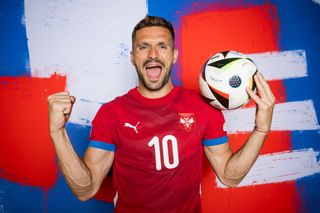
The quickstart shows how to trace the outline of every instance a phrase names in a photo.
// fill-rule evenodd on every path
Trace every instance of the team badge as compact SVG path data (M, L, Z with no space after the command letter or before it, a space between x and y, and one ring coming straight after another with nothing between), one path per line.
M195 117L194 113L179 113L180 118L179 123L179 125L180 129L185 130L183 131L189 132L193 130L195 126Z

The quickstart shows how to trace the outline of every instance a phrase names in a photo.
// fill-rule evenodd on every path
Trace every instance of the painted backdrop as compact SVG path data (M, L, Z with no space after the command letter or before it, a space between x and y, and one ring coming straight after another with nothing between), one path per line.
M67 89L78 98L67 128L76 151L82 156L87 146L92 119L101 104L118 96L137 85L136 73L129 59L131 45L130 36L134 25L147 14L162 16L173 22L176 33L176 45L180 52L180 57L173 69L174 83L198 92L198 76L203 63L211 55L222 50L236 50L249 55L257 64L260 71L264 74L277 98L272 129L257 161L250 172L237 188L227 188L217 180L206 159L204 163L201 193L204 212L320 212L320 166L319 159L320 143L318 118L320 113L319 85L320 75L320 28L318 23L320 19L320 0L314 0L249 0L234 1L210 0L161 1L151 0L113 0L10 0L0 2L0 134L0 212L113 212L113 191L109 174L97 196L87 202L80 202L71 193L58 169L53 147L48 132L47 95ZM253 127L254 107L252 103L244 108L232 111L224 111L229 139L233 150L238 149L245 141Z

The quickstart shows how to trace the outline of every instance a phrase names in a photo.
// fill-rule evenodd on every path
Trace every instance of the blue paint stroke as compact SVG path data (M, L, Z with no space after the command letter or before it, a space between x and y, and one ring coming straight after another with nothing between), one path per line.
M0 76L30 76L29 54L27 42L26 30L24 22L24 0L12 0L10 1L2 1L0 5L0 27L1 31L0 36Z

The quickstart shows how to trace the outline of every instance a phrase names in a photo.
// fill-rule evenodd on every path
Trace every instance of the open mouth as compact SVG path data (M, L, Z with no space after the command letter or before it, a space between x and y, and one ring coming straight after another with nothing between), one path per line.
M145 69L146 69L147 77L152 80L156 80L160 77L162 69L162 66L158 63L151 62L151 63L146 64Z

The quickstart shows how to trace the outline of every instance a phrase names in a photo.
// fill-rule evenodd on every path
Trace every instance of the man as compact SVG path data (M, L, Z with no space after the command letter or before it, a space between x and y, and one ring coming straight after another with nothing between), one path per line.
M270 129L273 110L275 99L267 83L259 73L254 77L259 92L259 96L247 89L248 94L257 104L255 127L245 145L235 153L231 152L223 126L224 120L221 112L205 103L199 96L188 90L173 85L170 77L172 64L177 61L178 50L174 48L174 32L171 24L160 17L147 16L136 25L132 34L132 43L131 62L136 68L139 79L139 86L131 90L125 95L103 105L93 120L89 146L83 158L79 158L72 147L65 129L65 125L70 115L75 98L67 92L58 93L48 97L49 107L50 132L56 151L61 169L72 191L80 200L84 201L94 196L113 163L113 179L118 195L115 212L201 212L200 199L200 188L203 146L206 155L216 174L225 185L236 186L245 176L255 161L263 143Z

